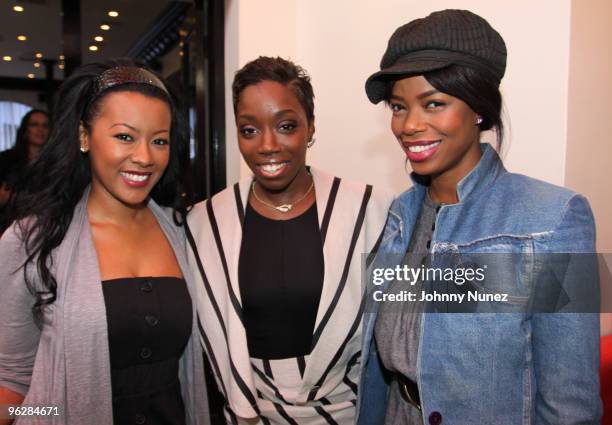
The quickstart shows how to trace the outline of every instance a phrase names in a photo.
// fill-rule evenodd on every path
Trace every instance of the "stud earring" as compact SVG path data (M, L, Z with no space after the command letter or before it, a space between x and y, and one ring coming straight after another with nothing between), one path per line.
M88 152L88 148L87 148L84 146L80 146L80 150L82 153L86 153Z
M307 143L307 148L309 148L313 146L316 140L315 138L311 138Z
M482 124L483 120L484 119L480 116L478 116L476 120L476 125L478 125Z

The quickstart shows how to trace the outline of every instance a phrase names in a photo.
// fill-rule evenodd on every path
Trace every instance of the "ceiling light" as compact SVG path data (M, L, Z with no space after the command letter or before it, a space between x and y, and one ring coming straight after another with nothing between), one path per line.
M104 41L104 38L101 36L95 36L94 39L96 42L100 42Z
M100 27L100 29L106 31L110 30L110 25L106 24L102 24Z
M61 62L58 66L59 69L63 70L65 67L66 66L62 63Z
M27 74L27 76L29 79L33 79L35 78L35 74L31 73Z
M38 51L35 55L35 57L39 59L43 57L43 54L39 52Z
M89 48L90 51L98 51L98 46L94 45L90 45Z
M23 12L24 10L24 8L22 6L16 5L12 7L15 12Z
M108 16L115 18L119 16L119 13L116 11L112 10L108 12Z
M65 58L65 57L63 54L59 56L60 61L61 60L64 60Z
M24 35L18 35L17 38L19 41L26 41L27 39L28 38Z
M5 56L3 56L3 60L8 62L12 61L12 57L7 55Z
M41 66L42 65L38 62L34 62L33 66L36 68L40 68Z

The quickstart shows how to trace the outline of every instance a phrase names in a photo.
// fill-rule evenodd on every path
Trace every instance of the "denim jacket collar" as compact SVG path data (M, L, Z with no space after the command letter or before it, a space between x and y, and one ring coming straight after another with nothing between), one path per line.
M481 143L480 147L482 155L477 165L458 183L457 187L458 203L464 202L471 194L475 194L489 187L505 169L496 151L487 143ZM423 176L412 173L410 175L415 187L418 191L425 191L427 187L426 180Z

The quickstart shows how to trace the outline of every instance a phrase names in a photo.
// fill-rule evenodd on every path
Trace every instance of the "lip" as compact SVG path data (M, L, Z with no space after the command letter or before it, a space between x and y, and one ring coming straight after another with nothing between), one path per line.
M147 172L127 170L124 170L119 173L123 181L127 186L135 188L139 188L146 187L149 183L151 179L152 172ZM133 180L127 177L125 174L130 174L140 176L145 176L144 180Z
M256 168L258 172L262 177L267 178L276 178L283 175L287 171L288 167L289 161L269 161L265 162L256 164ZM263 167L268 165L272 165L281 166L277 171L271 172L266 171Z
M441 145L442 140L439 139L435 140L428 140L406 141L401 141L401 144L409 161L417 163L425 161L435 154L438 150ZM427 146L432 145L438 143L438 145L432 148L427 149L421 152L411 152L409 148L417 146Z

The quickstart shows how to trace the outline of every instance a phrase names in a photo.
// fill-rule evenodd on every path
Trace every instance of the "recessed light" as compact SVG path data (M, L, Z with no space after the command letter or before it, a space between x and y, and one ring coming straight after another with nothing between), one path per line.
M4 57L3 55L3 60L8 62L12 61L12 57L11 56L5 55Z
M119 16L119 13L116 11L112 10L108 12L108 16L115 18Z
M22 6L16 5L12 7L15 12L23 12L24 10L24 8Z
M98 51L98 46L94 45L90 45L89 48L90 51Z
M104 41L104 38L101 36L95 36L94 39L96 42L100 42Z
M58 66L59 69L63 70L65 67L66 66L62 63L61 62Z
M100 27L100 29L106 31L110 30L110 25L106 24L102 24Z
M35 57L39 59L43 57L43 54L39 52L38 51L35 55Z
M27 74L27 76L29 79L33 79L35 78L35 74L31 73Z
M36 68L40 68L41 66L40 62L34 62L33 66Z
M27 36L23 35L18 35L17 38L19 41L25 41L27 40Z
M65 57L63 54L59 56L60 61L61 60L64 60L65 58Z

